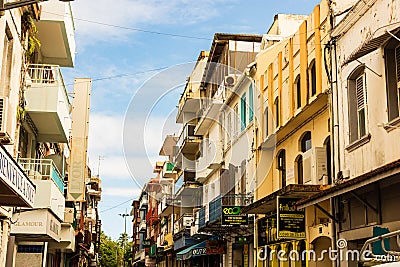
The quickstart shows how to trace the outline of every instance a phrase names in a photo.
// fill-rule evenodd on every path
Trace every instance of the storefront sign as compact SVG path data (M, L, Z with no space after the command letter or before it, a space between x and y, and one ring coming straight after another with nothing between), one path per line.
M222 240L207 240L206 243L206 253L209 254L226 254L226 241Z
M142 244L143 244L144 247L149 247L151 245L150 240L144 240Z
M244 244L251 243L253 239L252 236L236 236L235 239L235 243Z
M246 243L243 247L243 267L249 267L249 245L247 244Z
M58 242L62 239L60 238L61 228L61 222L50 212L46 209L41 210L35 210L25 211L14 215L12 219L17 222L11 225L11 234L25 234L31 236L36 236L36 240L41 240L41 236L44 241L50 237Z
M288 239L305 239L305 210L297 210L295 204L298 199L277 197L277 238Z
M68 201L85 201L85 193L86 163L87 157L89 114L91 83L91 79L75 79L74 94L74 103L72 111L71 138L71 151L70 158L67 197Z
M241 207L239 206L222 206L222 212L221 225L227 227L237 227L248 226L248 215L242 215L241 212Z
M33 207L34 203L35 191L35 187L31 181L27 177L25 173L21 170L17 164L6 151L3 147L0 147L0 180L4 182L11 189L18 194L18 197L22 198L28 207ZM11 203L0 203L4 205L9 204L13 204Z
M196 248L198 249L193 249L192 251L192 255L195 256L199 256L208 254L207 253L207 252L206 248Z

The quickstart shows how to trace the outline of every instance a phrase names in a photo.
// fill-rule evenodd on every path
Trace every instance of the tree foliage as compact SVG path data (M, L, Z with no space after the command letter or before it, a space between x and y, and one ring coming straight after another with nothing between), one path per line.
M124 234L125 233L121 234L117 241L113 240L103 232L101 234L101 242L99 252L100 256L101 254L100 265L102 267L118 267L123 266L123 257L125 262L125 266L131 266L132 258L132 242L128 242L128 235ZM123 251L124 241L125 243L125 254Z

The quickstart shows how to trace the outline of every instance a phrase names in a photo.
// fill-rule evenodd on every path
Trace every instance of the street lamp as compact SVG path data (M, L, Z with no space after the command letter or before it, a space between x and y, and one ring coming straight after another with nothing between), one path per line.
M0 0L0 11L3 11L11 9L25 6L41 2L45 1L49 1L47 0L21 0L17 2L7 3L5 3L5 0ZM70 2L75 0L60 0L58 1L65 2Z
M127 233L126 232L126 217L132 216L131 215L127 213L122 213L124 214L117 214L120 216L124 218L124 234L122 242L123 242L123 249L122 256L123 266L125 267L125 259L124 261L125 253L125 241Z

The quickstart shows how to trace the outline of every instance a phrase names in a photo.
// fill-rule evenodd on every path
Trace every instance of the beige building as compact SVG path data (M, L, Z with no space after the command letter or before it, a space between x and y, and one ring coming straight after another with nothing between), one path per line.
M400 53L399 30L399 16L400 6L397 1L374 0L365 2L361 1L350 1L351 9L336 18L330 49L332 57L332 80L337 82L332 86L333 93L335 161L335 186L303 202L306 206L332 199L332 206L328 210L336 220L334 239L347 239L347 246L343 251L360 250L366 239L400 229L398 206L400 197L399 168L399 103L399 57ZM357 261L341 259L340 266L357 266ZM379 245L372 248L374 254L386 254ZM342 11L338 8L333 10L338 14Z

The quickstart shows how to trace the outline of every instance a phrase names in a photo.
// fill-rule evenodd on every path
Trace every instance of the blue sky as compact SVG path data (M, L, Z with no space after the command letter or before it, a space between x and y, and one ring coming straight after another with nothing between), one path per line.
M266 0L262 1L208 0L201 1L181 0L162 1L148 0L81 0L72 2L76 28L77 55L74 69L63 69L63 74L67 84L73 83L73 77L89 77L94 80L92 89L89 142L89 164L93 173L97 174L99 156L105 157L100 166L100 175L103 181L103 196L100 208L104 231L116 239L123 230L124 226L123 220L118 214L130 211L131 199L136 198L140 191L136 181L140 182L154 176L149 162L163 159L157 157L164 135L178 129L173 123L180 93L182 87L172 88L161 88L166 77L174 81L174 85L183 84L190 71L190 64L184 65L179 74L148 72L150 70L192 62L197 59L199 52L210 48L212 36L216 32L263 34L267 31L276 13L310 14L318 0ZM133 113L128 110L138 110L139 98L130 101L139 88L149 95L149 106L156 104L146 127L142 125L148 114L139 112ZM132 29L137 29L191 36L196 38L184 38L141 32ZM138 128L124 130L125 113L131 122L138 121ZM130 170L125 162L123 140L130 140L125 143L125 151L136 152L128 157ZM169 89L168 94L155 102L159 93ZM143 146L145 141L146 152L135 148ZM158 77L157 85L147 86ZM128 230L131 234L131 225L129 219ZM127 76L111 78L123 74Z

